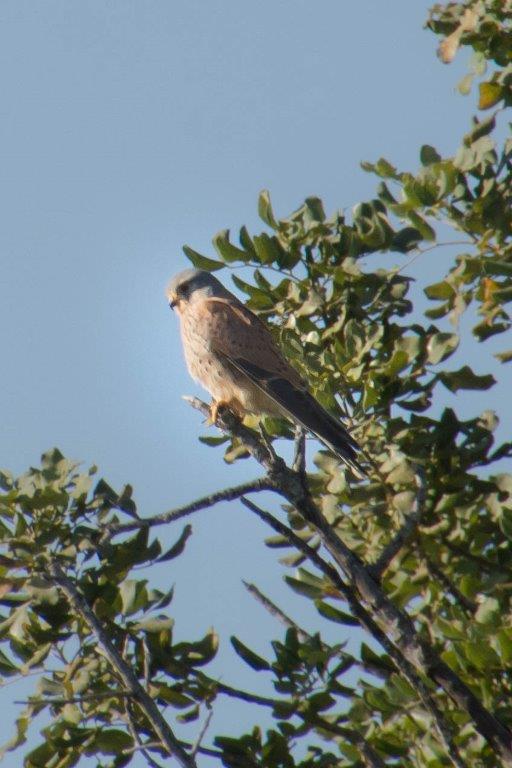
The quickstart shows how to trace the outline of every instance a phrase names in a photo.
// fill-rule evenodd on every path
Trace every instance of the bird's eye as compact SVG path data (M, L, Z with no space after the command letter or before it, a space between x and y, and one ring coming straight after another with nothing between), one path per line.
M186 298L188 296L190 287L189 283L182 283L177 289L177 293L178 293L180 297Z

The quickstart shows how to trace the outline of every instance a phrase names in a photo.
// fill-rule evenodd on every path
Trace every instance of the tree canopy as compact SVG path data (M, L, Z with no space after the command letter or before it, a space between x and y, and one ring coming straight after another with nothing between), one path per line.
M119 491L53 449L21 477L1 472L0 677L7 680L38 671L33 691L21 711L14 736L5 748L22 750L32 721L43 711L47 719L37 747L24 754L25 768L66 768L91 755L101 767L121 768L142 754L149 766L172 762L191 768L216 762L232 768L327 768L331 766L512 766L512 475L505 472L512 444L495 440L498 418L484 393L479 409L470 418L445 405L445 392L492 391L494 375L452 362L461 343L484 344L499 335L503 342L495 356L503 366L511 361L509 303L512 298L512 145L503 114L512 103L512 3L495 0L434 5L426 26L440 38L439 57L448 64L461 46L471 49L470 70L458 89L478 98L478 112L454 157L442 157L433 146L421 146L417 171L400 171L384 158L361 165L378 179L374 198L327 217L320 199L311 197L285 219L275 215L267 191L258 202L264 230L255 235L242 226L236 241L226 229L214 236L215 259L184 247L193 265L213 271L252 267L252 279L231 276L250 307L264 319L321 403L345 420L364 451L368 479L357 480L324 448L305 465L304 439L285 422L267 418L262 433L255 418L240 422L229 412L218 413L220 436L204 435L215 460L238 461L250 456L256 467L254 480L150 518L139 516L129 485ZM233 636L232 650L269 685L265 697L216 679L207 672L220 640L213 630L186 643L173 640L172 590L165 594L137 575L137 567L169 561L182 555L193 529L179 521L223 500L237 501L269 525L268 546L282 551L289 587L316 606L319 630L311 635L253 584L246 585L259 604L276 618L276 636L267 659ZM222 705L223 696L247 702L254 710L254 728L244 734L203 732L208 712ZM407 270L412 260L445 247L445 277L420 286L429 305L424 312ZM179 723L197 720L197 739L193 745L179 738ZM164 524L176 527L175 543L165 551L155 530ZM295 441L295 456L289 466L279 455L279 437ZM358 653L348 653L343 638L357 626L362 637ZM282 514L269 513L258 494L271 491L280 502ZM321 636L326 621L339 626L339 642L331 645ZM271 713L272 727L260 727L260 709ZM388 266L398 253L404 257L400 266Z

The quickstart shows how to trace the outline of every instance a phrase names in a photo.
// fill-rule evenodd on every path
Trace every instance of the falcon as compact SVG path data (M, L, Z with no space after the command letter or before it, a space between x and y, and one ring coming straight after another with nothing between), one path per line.
M247 414L283 416L312 433L360 478L366 474L357 460L358 445L343 425L319 404L310 392L307 385L296 370L286 359L263 322L228 290L222 284L215 276L205 270L187 269L173 277L167 289L168 304L179 314L183 348L188 371L212 396L211 415L214 423L219 407L226 406L241 418Z

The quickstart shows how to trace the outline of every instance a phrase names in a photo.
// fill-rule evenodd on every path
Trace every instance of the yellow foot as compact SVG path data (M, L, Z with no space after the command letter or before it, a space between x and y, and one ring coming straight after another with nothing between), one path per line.
M215 425L218 418L219 410L222 410L224 408L229 408L229 402L220 400L222 401L213 401L210 405L210 415L208 421L211 425Z

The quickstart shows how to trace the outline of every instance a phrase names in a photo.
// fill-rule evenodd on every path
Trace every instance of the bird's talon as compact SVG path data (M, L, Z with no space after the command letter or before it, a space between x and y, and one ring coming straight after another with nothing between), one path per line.
M212 401L210 408L210 415L208 421L211 425L215 425L217 421L219 415L219 411L221 411L225 408L229 407L227 402L221 401Z

